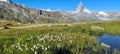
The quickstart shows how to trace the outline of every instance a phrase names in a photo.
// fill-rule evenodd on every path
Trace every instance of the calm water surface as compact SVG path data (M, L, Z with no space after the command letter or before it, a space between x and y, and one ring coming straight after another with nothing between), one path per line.
M104 43L112 47L110 49L111 53L114 49L120 50L120 35L111 35L103 34L102 36L98 36L96 37L98 42L100 43Z

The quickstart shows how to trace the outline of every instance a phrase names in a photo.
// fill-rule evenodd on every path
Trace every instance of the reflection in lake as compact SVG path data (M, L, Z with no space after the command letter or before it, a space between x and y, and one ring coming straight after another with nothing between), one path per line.
M114 49L120 50L120 36L118 35L111 35L103 34L102 36L98 36L96 37L98 42L100 43L104 43L110 46L111 46L110 50L112 53Z

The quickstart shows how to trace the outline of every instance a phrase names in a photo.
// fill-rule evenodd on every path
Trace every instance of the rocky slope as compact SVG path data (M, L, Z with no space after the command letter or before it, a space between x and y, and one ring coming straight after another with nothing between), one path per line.
M66 18L68 18L68 17L60 13L59 11L51 12L46 11L42 10L33 9L27 8L21 5L17 4L2 2L0 2L0 20L13 20L18 22L27 23L38 23L51 22L51 23L54 22L65 22L70 20Z
M120 12L101 12L103 11L99 12L95 12L91 11L85 7L84 6L82 3L79 4L77 9L76 10L76 11L69 12L59 11L51 11L39 10L35 9L27 8L25 6L18 4L13 3L1 2L0 0L0 20L9 20L13 21L12 20L17 22L26 23L47 23L62 22L72 22L87 21L94 21L109 20L115 20L120 19Z

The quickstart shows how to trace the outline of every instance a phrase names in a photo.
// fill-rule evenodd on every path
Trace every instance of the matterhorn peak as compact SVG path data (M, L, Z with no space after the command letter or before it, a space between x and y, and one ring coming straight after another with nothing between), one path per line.
M82 2L81 1L77 8L75 12L78 13L82 12L84 10L84 6Z
M0 2L12 3L11 0L0 0Z
M86 13L91 14L91 11L89 9L85 8L82 2L80 2L75 12L76 13L84 13L82 12Z

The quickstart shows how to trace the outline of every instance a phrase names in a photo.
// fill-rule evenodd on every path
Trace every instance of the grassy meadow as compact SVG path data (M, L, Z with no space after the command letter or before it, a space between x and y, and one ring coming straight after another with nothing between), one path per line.
M102 47L96 40L94 36L99 36L105 33L112 35L120 35L120 22L118 21L109 21L105 22L91 22L81 23L83 22L75 23L68 23L73 25L69 25L66 23L63 25L49 25L49 24L45 26L39 27L40 26L28 28L10 28L8 27L13 27L18 25L18 24L15 24L12 26L4 24L2 24L0 26L3 27L1 30L0 28L0 54L107 54L106 48L107 49L109 48ZM5 27L2 25L6 25L9 29L3 28ZM115 49L115 51L114 54L117 53ZM25 26L23 25L19 25L20 26ZM10 24L12 25L12 21Z

